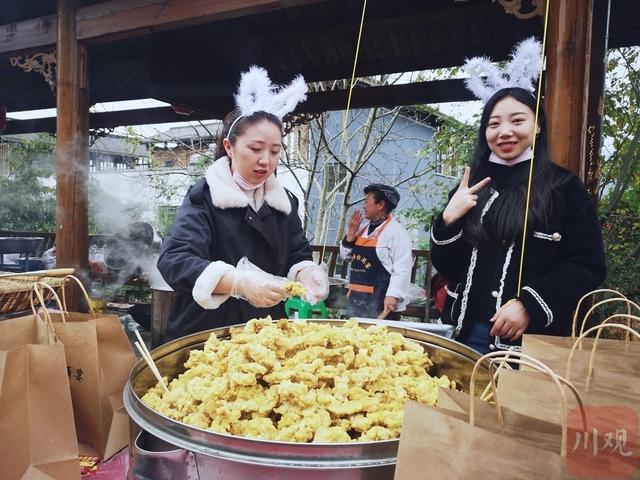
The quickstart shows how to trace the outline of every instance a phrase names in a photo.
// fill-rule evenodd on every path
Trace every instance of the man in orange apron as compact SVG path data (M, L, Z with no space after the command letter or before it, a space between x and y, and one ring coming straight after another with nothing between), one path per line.
M341 257L351 261L350 281L348 294L349 298L348 315L354 317L376 318L382 316L389 318L399 318L399 312L405 309L412 265L412 248L410 236L406 230L390 213L397 205L400 197L396 189L390 186L381 184L371 184L364 189L365 199L362 212L358 210L351 215L347 234L341 243ZM367 222L361 225L364 216Z

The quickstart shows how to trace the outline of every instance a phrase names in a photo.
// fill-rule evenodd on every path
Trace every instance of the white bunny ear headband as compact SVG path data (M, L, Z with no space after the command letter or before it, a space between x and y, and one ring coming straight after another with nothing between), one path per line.
M227 139L235 125L240 119L261 111L272 114L281 120L287 114L294 110L298 103L305 100L308 88L303 77L299 74L289 85L280 87L273 85L266 70L260 67L253 66L246 72L242 73L238 91L234 96L237 108L241 113L232 123L227 134Z
M469 76L465 81L466 86L474 95L485 103L500 89L511 87L520 87L531 92L535 91L535 83L540 74L542 45L536 38L530 37L517 44L511 55L511 60L502 70L495 66L488 57L477 57L466 59L463 69Z

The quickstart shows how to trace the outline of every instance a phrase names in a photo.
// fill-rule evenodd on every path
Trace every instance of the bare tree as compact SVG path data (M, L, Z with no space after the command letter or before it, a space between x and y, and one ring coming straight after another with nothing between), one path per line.
M359 179L365 182L382 182L397 186L416 180L435 168L434 163L420 155L428 138L413 138L409 129L417 124L413 120L401 122L397 121L408 112L400 107L390 109L380 108L364 109L350 112L347 118L343 118L342 125L336 125L338 115L325 113L314 119L305 127L309 140L309 152L305 159L286 153L282 163L298 178L301 189L304 193L304 204L307 215L305 226L309 226L309 215L315 211L315 224L312 226L314 243L325 243L331 225L335 226L336 239L341 238L345 230L349 209L364 199L362 193L353 189ZM405 143L412 143L419 146L405 151L399 146Z

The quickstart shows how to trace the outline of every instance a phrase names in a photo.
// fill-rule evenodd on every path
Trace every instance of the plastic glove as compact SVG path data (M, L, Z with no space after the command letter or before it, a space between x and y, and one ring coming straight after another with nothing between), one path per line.
M303 284L307 289L307 293L301 298L305 301L313 305L325 299L329 293L329 284L327 272L319 265L309 265L298 272L296 276L296 280Z
M264 271L249 261L247 257L243 257L238 263L233 273L233 284L230 293L231 296L243 299L252 305L259 308L265 308L273 306L285 300L289 295L284 286L288 279L270 274Z
M285 279L274 276L263 271L257 271L239 270L232 271L233 277L233 284L230 292L230 296L245 300L252 305L259 308L264 308L271 307L283 301L288 297L288 293L284 287Z

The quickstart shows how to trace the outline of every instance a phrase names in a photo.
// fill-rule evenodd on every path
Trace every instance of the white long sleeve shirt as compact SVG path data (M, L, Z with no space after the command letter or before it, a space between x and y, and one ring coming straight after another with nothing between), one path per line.
M402 224L393 217L389 223L379 235L376 247L376 252L383 267L391 274L389 286L385 295L396 297L398 301L397 311L402 311L406 309L406 301L413 263L412 250L412 244L410 236ZM340 246L340 256L347 261L351 259L352 248L344 246L341 241ZM368 238L369 223L365 223L361 237ZM375 235L375 229L370 235Z

